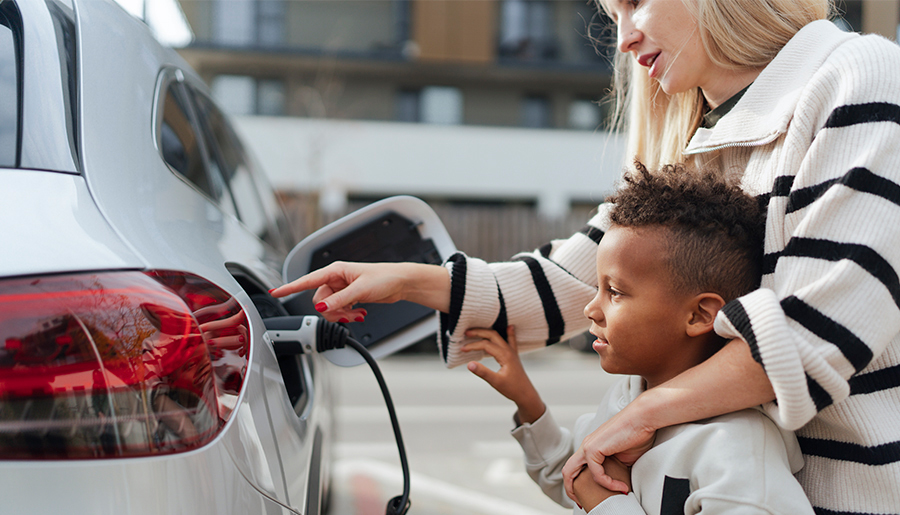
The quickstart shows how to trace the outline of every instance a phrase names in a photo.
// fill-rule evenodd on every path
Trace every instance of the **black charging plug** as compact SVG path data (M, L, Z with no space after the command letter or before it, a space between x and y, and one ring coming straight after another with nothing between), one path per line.
M409 509L410 473L399 425L389 391L375 360L364 346L352 338L348 329L342 325L330 322L316 316L281 316L264 319L264 324L277 356L295 355L303 353L323 352L348 346L354 348L364 359L370 367L378 382L387 406L399 453L404 482L403 493L391 499L387 504L386 515L405 515Z

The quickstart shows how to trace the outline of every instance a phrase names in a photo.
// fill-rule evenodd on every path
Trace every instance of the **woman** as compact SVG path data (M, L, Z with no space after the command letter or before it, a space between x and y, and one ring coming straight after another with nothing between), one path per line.
M742 186L767 204L766 257L761 289L727 304L717 319L716 332L733 340L709 360L645 394L588 437L564 469L570 496L572 482L586 464L596 480L614 490L623 487L602 474L606 455L632 461L651 446L656 429L763 404L780 426L797 431L807 463L798 478L819 513L900 513L900 306L900 163L900 48L883 38L843 33L826 20L831 8L829 0L605 0L603 6L617 24L619 60L632 64L630 72L617 68L620 113L627 122L630 153L654 169L661 163L684 161L716 166L728 173L742 173ZM594 296L596 284L590 273L597 243L607 223L603 206L582 232L507 263L491 264L461 255L452 256L444 268L421 265L333 265L275 291L277 295L319 286L316 306L329 318L353 320L365 314L350 307L356 302L412 300L442 311L441 343L445 361L452 367L467 360L459 350L468 328L516 326L520 348L552 343L586 328L580 309Z

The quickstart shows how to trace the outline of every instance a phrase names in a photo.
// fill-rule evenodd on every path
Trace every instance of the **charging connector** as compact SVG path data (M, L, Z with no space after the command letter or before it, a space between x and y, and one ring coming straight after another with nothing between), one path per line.
M403 493L391 499L387 504L386 515L405 515L409 508L410 477L408 464L399 424L387 386L375 360L363 345L351 337L347 328L315 316L284 316L264 319L265 325L276 354L280 356L289 355L319 353L351 346L360 354L370 367L378 382L388 410L398 449L403 477Z

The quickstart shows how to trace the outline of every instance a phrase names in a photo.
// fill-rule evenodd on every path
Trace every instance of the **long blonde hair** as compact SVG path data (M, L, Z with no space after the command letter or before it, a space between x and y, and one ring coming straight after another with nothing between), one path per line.
M713 63L731 69L764 67L804 25L820 19L828 19L833 10L833 0L678 0L683 2L697 19L702 44ZM616 52L613 91L615 108L612 114L612 126L618 130L628 130L628 160L638 158L652 170L666 163L690 162L682 152L702 120L705 102L699 88L671 95L665 94L657 81L650 79L642 67L633 65L633 59L629 55ZM597 0L602 8L606 10L603 0Z

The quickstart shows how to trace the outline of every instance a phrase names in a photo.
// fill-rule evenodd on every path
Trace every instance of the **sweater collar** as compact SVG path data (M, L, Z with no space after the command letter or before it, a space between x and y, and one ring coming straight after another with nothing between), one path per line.
M713 129L698 128L684 154L697 154L731 146L755 146L770 143L786 131L804 89L816 72L836 47L857 35L843 32L829 21L821 20L806 25L796 34L764 69L731 111L720 119Z

